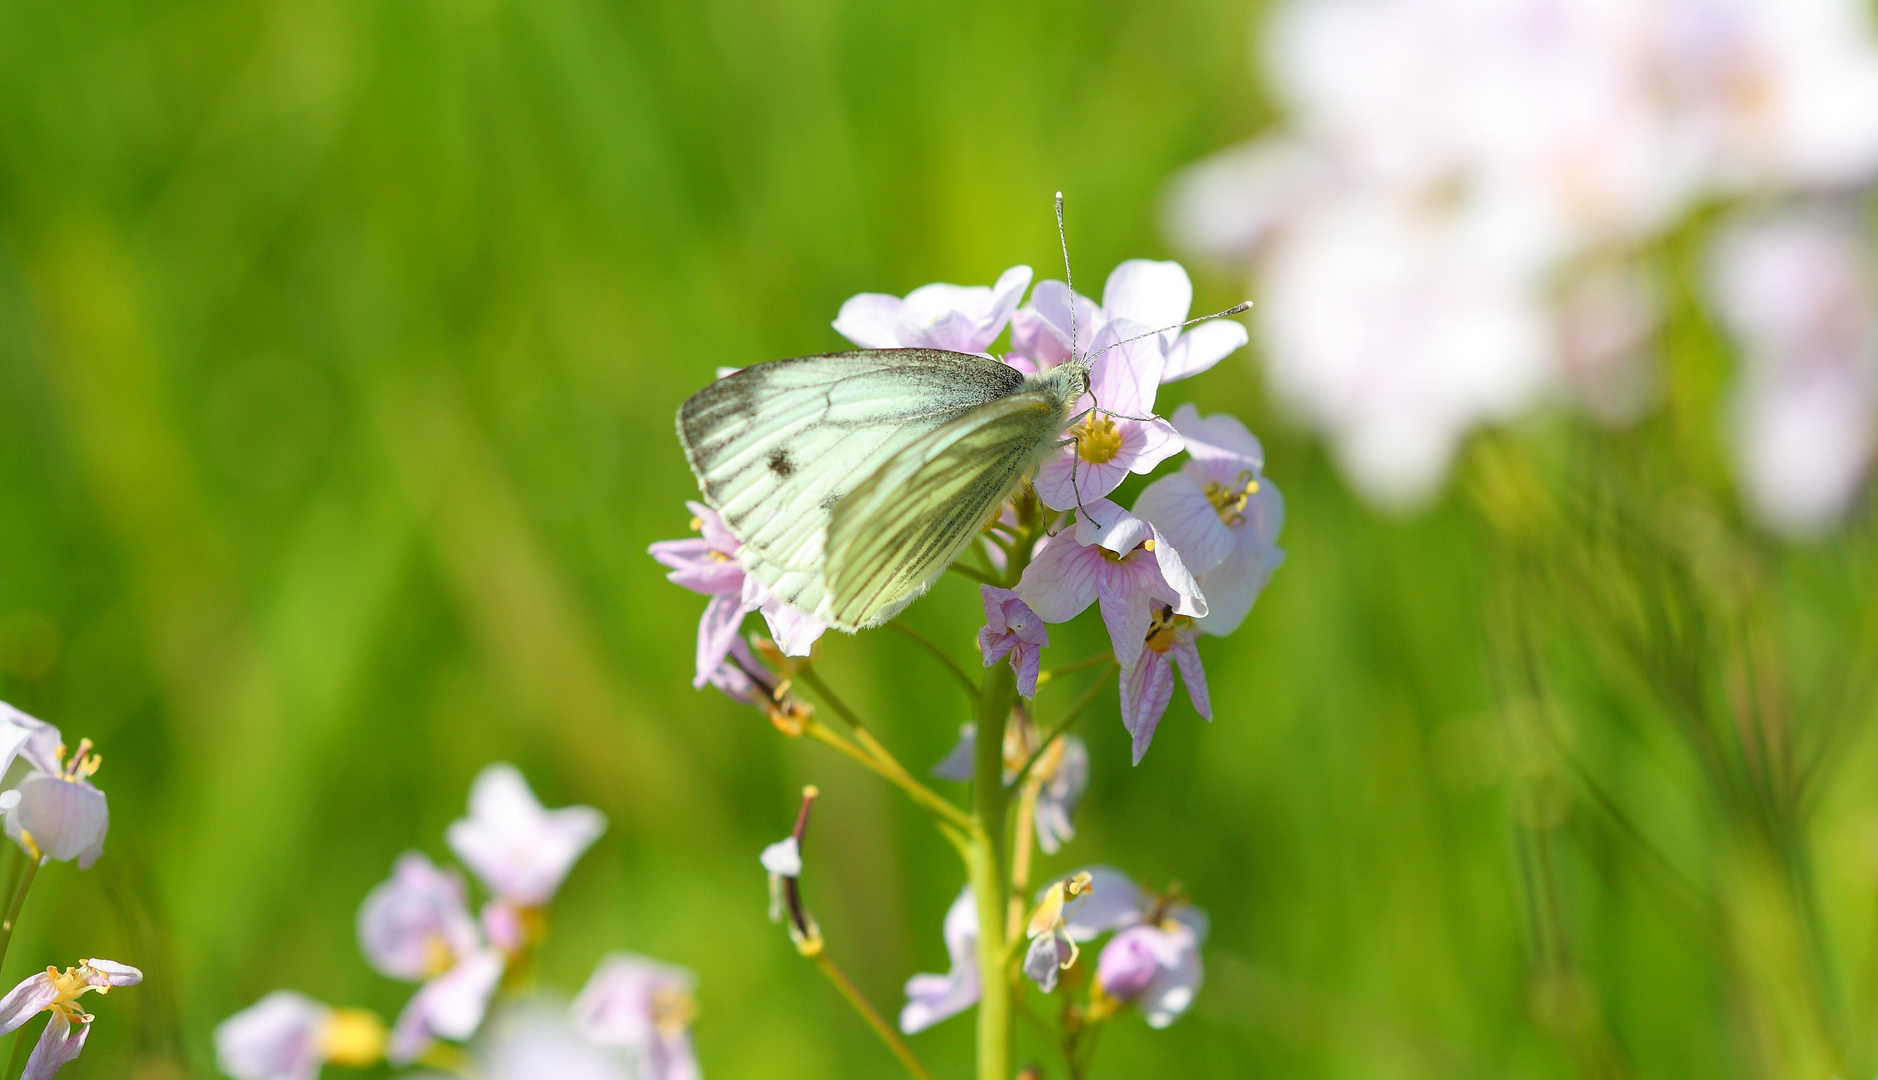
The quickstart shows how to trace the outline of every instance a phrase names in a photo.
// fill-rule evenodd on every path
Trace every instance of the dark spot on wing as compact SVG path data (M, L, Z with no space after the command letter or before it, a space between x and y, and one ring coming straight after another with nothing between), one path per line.
M844 492L835 491L828 494L819 504L821 509L832 512L844 496Z
M796 467L784 448L775 448L768 457L768 467L780 478L786 479L794 473Z

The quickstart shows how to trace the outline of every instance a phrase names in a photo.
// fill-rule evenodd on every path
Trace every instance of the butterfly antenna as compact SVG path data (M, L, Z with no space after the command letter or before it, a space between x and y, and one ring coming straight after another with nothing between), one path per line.
M1069 289L1070 325L1070 363L1074 364L1077 358L1076 299L1070 267L1064 224L1063 195L1059 190L1055 195L1055 212L1064 264L1066 283Z
M1178 330L1205 321L1238 314L1248 310L1254 305L1248 300L1220 312L1192 319L1135 336L1106 346L1089 357L1088 362L1092 365L1095 360L1108 351L1117 347L1155 336L1170 330Z

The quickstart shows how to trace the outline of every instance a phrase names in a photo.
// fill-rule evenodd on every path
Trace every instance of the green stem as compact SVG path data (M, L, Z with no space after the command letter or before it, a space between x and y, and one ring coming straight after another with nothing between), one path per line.
M931 1075L897 1031L890 1025L827 954L825 950L814 954L813 962L886 1045L910 1074L918 1080L933 1080Z
M886 625L905 636L937 659L960 684L968 696L976 698L979 689L977 684L959 663L955 661L935 643L901 620L895 618Z
M38 872L40 860L28 852L26 865L13 896L4 920L0 925L0 965L2 965L26 898L28 892Z
M1007 970L1006 909L1007 899L1003 860L1008 795L1002 779L1004 733L1009 714L1017 699L1014 670L1004 663L987 670L977 704L972 796L974 823L972 853L968 867L979 919L977 946L981 985L977 1019L977 1080L1009 1080L1012 1074L1013 1015L1011 981Z
M14 1032L13 1047L4 1076L5 1080L12 1080L20 1074L29 1041L27 1036L26 1023Z
M970 566L955 561L948 566L949 570L956 572L978 583L997 587L1001 584L992 576Z
M1110 662L1113 658L1113 651L1104 652L1052 669L1040 673L1037 682L1039 688L1053 681L1074 673Z

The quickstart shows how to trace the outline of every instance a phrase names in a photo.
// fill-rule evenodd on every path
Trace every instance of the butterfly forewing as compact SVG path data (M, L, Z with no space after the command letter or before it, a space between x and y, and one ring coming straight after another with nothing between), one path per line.
M1022 375L1005 365L980 356L934 350L896 349L847 352L777 361L746 368L708 386L685 403L678 416L678 434L705 498L744 545L743 563L751 573L785 601L810 612L824 607L823 545L835 506L898 453L976 408L1011 396L1025 386ZM828 618L844 630L859 625Z
M887 620L918 596L990 519L1061 431L1065 404L1059 394L1034 388L977 408L903 448L839 503L827 531L826 566L828 609L837 625L872 626Z

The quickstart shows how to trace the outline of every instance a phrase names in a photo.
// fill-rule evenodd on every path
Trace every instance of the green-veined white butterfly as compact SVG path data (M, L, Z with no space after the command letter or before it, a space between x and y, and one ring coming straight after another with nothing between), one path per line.
M986 356L916 347L842 352L774 361L736 371L697 393L680 408L676 430L705 499L741 543L743 568L779 598L846 632L882 624L919 596L972 539L1048 453L1064 443L1095 356L1081 356L1043 373L1027 375Z

